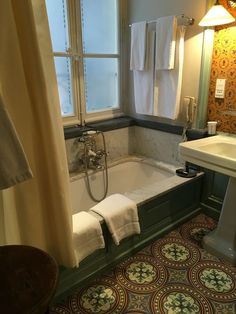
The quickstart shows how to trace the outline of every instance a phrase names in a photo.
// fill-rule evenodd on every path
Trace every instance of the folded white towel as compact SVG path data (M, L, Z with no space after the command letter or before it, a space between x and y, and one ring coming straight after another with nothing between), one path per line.
M73 239L74 249L76 260L76 265L78 266L80 261L94 252L95 250L100 249L105 247L104 238L103 239L102 229L99 220L90 214L86 212L82 211L72 216L73 226Z
M32 173L27 160L22 146L10 117L3 103L2 98L0 94L0 133L1 137L0 144L0 154L1 158L0 165L0 189L4 189L14 185L28 179L32 178Z
M148 115L155 115L154 104L154 60L155 38L155 31L148 31L147 36L147 42L146 57L145 70L141 71L133 70L134 90L134 95L135 107L136 113Z
M170 71L164 70L160 71L156 71L155 84L154 102L156 106L158 116L175 120L178 117L180 105L181 92L182 84L183 66L184 58L184 44L185 26L180 26L182 27L178 27L177 37L176 56L175 68Z
M168 16L166 17L162 17L157 19L156 24L156 65L155 64L156 70L169 70L174 68L175 56L176 37L177 23L177 18L174 16Z
M146 33L147 25L146 21L143 22L133 23L131 27L131 42L130 63L130 70L144 70L145 62L146 41Z
M102 201L90 209L93 211L101 215L104 219L106 223L114 241L116 245L119 245L120 241L125 238L131 235L136 234L140 234L140 228L138 215L136 203L124 196L120 194L113 194Z

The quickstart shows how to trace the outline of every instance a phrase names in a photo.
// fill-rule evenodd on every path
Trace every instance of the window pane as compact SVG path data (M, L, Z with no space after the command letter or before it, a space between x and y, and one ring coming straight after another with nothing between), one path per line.
M83 47L84 53L105 53L107 54L118 53L118 44L117 46L118 39L118 0L81 0L82 27L83 41Z
M49 23L52 43L54 52L66 52L66 51L69 47L68 29L67 12L66 0L46 0L46 4Z
M119 91L118 84L118 60L114 58L84 58L84 71L86 95L86 111L91 113L97 111L110 108L118 108L118 89Z
M74 113L74 108L72 99L71 80L71 69L70 58L62 57L54 57L55 63L57 79L59 93L61 109L62 116L73 116L75 112Z

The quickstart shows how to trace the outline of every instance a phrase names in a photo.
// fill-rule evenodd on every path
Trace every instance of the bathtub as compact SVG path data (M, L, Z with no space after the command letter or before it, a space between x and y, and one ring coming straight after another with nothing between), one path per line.
M133 157L123 158L109 166L109 184L108 195L115 193L121 193L135 201L138 206L139 216L141 231L140 235L131 236L121 241L119 246L115 245L107 228L103 221L102 217L93 212L90 213L101 221L101 225L106 245L106 249L97 250L80 263L80 267L69 270L67 269L60 274L60 279L56 297L59 300L66 297L71 290L77 288L80 284L89 280L94 276L106 271L125 258L132 255L145 247L153 241L194 216L200 212L200 195L202 178L201 174L194 178L183 178L175 175L176 167L157 161L141 157ZM73 209L73 214L83 210L87 211L95 204L89 197L86 186L85 175L83 173L71 176L70 183L71 198ZM103 171L96 172L90 171L90 176L91 186L96 197L101 197L103 190Z
M114 193L120 193L125 195L136 202L139 205L160 194L175 187L190 179L181 178L175 175L176 167L165 163L156 161L151 159L135 157L128 158L125 158L111 165L108 169L109 186L107 196L108 196ZM96 204L90 197L87 191L86 180L84 173L71 177L70 186L70 190L73 214L83 210L87 211ZM99 198L103 195L104 189L104 171L95 172L91 171L89 175L91 187L91 189L95 198Z

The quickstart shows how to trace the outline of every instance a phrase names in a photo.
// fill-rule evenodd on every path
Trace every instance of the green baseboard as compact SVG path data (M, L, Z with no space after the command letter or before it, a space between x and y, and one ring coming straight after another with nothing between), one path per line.
M205 204L201 203L202 213L203 213L212 218L218 221L220 216L221 210L218 208L212 207Z

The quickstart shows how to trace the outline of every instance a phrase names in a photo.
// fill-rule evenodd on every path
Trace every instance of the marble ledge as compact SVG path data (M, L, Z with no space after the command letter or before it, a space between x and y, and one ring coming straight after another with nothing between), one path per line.
M196 177L192 178L185 178L174 175L161 181L161 185L159 182L149 185L147 185L141 188L128 193L123 194L132 200L138 205L136 206L140 206L148 202L161 195L174 189L178 186L180 186L204 174L203 172L199 172Z

